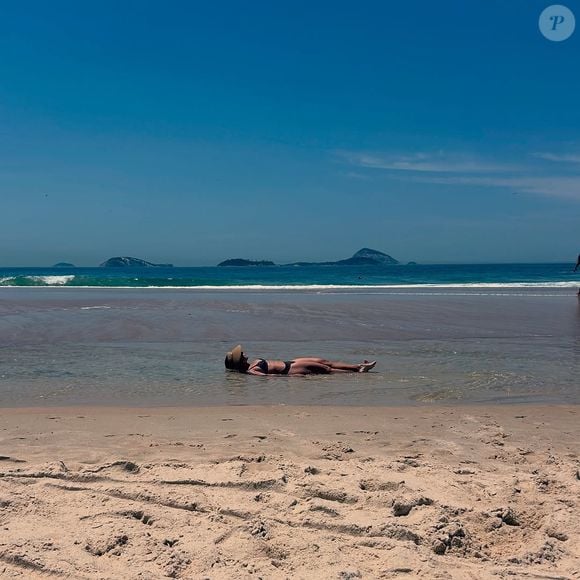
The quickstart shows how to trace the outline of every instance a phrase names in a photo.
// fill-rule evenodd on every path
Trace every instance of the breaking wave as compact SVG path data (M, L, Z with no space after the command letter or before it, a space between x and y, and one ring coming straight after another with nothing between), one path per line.
M11 276L0 278L0 286L62 286L69 285L74 280L75 276L73 275L46 275L42 276L38 275L39 276Z
M95 287L126 288L173 289L222 290L285 291L321 291L344 290L455 290L463 290L556 289L577 288L580 281L505 282L432 283L366 284L335 284L273 283L269 284L257 283L234 283L228 282L208 284L206 280L190 278L108 277L65 275L29 275L25 276L12 276L0 277L0 287L60 287L91 288Z

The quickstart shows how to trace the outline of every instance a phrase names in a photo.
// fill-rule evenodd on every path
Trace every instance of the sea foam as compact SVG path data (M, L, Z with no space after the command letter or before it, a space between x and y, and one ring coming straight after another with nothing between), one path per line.
M73 275L63 275L59 276L53 275L47 275L43 276L27 276L27 278L36 282L39 282L44 285L51 286L60 286L65 285L76 277Z

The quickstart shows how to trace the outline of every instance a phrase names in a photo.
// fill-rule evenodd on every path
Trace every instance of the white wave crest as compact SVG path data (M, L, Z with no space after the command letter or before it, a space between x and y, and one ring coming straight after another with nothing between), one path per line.
M464 283L426 283L404 284L297 284L271 285L257 284L233 285L200 285L194 286L188 285L182 286L178 285L166 286L155 285L143 286L105 286L83 285L68 286L72 289L93 288L121 290L179 290L202 291L292 291L296 292L311 291L337 291L400 290L414 290L418 291L435 289L446 290L478 290L496 290L519 289L537 290L548 289L577 289L580 285L580 280L576 281L534 282L504 282L484 283L480 282ZM73 275L65 276L29 276L28 278L42 283L38 287L57 286L63 286L76 277ZM12 276L5 278L0 278L0 285L11 286L4 283L14 279Z
M580 284L580 280L575 282L568 281L554 282L524 282L502 283L433 283L354 285L344 284L306 284L284 285L225 285L173 286L146 286L142 288L161 289L165 288L172 289L209 290L282 290L286 291L323 290L384 290L413 289L417 290L426 289L468 289L472 288L491 289L524 288L534 289L549 288L577 288Z
M29 279L45 284L49 286L58 286L65 285L76 277L73 275L63 275L61 276L30 276Z

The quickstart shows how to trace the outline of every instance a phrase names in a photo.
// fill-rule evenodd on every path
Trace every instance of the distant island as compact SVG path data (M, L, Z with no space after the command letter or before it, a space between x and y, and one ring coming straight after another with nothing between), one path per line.
M399 261L390 256L380 251L368 248L363 248L349 258L330 262L298 262L286 265L300 266L323 265L337 265L341 266L362 265L394 265L399 264Z
M230 259L223 261L218 264L218 267L239 266L275 266L275 263L271 261L261 260L258 261L238 258L234 259Z
M74 264L66 262L58 262L51 267L56 268L76 268L76 266Z
M380 251L368 248L363 248L349 258L331 262L297 262L284 265L289 266L316 266L320 265L343 266L341 265L349 266L353 265L357 266L362 265L394 265L399 264L399 261L388 255ZM238 258L236 259L228 259L218 264L218 266L275 266L275 262L262 260L258 261Z
M141 259L132 257L113 257L100 264L100 267L173 267L173 264L157 264L151 263Z

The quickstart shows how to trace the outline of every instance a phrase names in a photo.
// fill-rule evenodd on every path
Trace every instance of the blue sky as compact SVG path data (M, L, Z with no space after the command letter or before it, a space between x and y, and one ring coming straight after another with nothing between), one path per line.
M48 265L62 260L89 267L117 254L182 265L210 265L232 256L278 261L340 259L365 245L382 250L403 261L436 262L572 261L580 249L580 30L564 42L549 42L538 31L538 17L549 3L530 0L304 2L74 1L22 1L0 9L0 265ZM580 1L564 2L580 19Z

